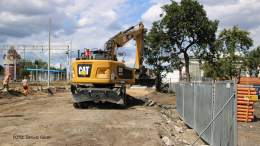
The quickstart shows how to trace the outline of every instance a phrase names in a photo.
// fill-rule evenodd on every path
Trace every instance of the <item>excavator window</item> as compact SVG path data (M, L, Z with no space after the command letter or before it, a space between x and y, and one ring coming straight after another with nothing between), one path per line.
M86 59L85 53L81 53L81 57L83 57L83 59Z

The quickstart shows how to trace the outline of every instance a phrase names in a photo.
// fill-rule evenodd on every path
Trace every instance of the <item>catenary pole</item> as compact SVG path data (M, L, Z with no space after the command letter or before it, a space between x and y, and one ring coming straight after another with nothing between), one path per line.
M69 74L70 80L68 81L71 81L72 77L72 71L71 73L72 65L72 57L71 59L72 54L71 56L72 50L72 39L70 42L70 52L69 63L70 61L69 66Z
M49 19L49 43L48 56L48 86L50 86L50 31L51 19Z

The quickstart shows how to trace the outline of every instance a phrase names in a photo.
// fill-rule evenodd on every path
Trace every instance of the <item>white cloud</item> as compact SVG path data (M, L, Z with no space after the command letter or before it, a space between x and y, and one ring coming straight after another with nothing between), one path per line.
M251 35L248 37L253 37L254 41L254 46L258 46L260 43L259 39L254 39L256 37L255 32L257 32L259 28L260 20L259 10L260 8L260 1L258 0L241 0L239 1L230 1L227 3L218 3L218 5L207 5L204 7L210 20L216 20L214 19L220 20L218 31L218 33L224 29L224 28L228 29L232 29L233 26L236 25L242 30L251 32Z
M82 17L78 22L79 26L82 27L88 26L94 23L94 22L90 17L89 15L85 15L84 17L83 15L83 19Z
M126 60L125 58L126 63L125 61L125 64L128 68L129 67L133 68L137 66L135 66L135 61L137 60L130 58L132 59L128 59L126 62Z
M136 42L132 40L130 41L126 44L125 44L124 48L126 49L124 50L130 50L135 51L136 49L135 42L136 44Z
M160 14L163 12L161 8L162 4L163 5L162 3L157 3L159 4L154 5L147 10L141 17L145 22L150 23L154 22L155 21L161 20Z

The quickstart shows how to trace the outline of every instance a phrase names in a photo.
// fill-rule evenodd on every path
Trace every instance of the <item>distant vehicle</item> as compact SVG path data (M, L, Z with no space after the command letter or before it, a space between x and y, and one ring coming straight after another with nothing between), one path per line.
M255 88L258 96L258 99L260 99L260 88Z

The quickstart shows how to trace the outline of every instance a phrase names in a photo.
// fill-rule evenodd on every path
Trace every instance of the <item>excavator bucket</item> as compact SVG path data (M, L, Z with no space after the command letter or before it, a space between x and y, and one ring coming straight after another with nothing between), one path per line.
M155 89L158 82L158 81L157 77L149 74L150 70L149 72L149 68L142 68L140 74L136 74L135 77L135 84L130 87L133 88L153 88Z
M136 77L135 80L135 84L130 87L132 88L154 88L155 90L157 83L157 77L153 76L147 76L145 77Z

